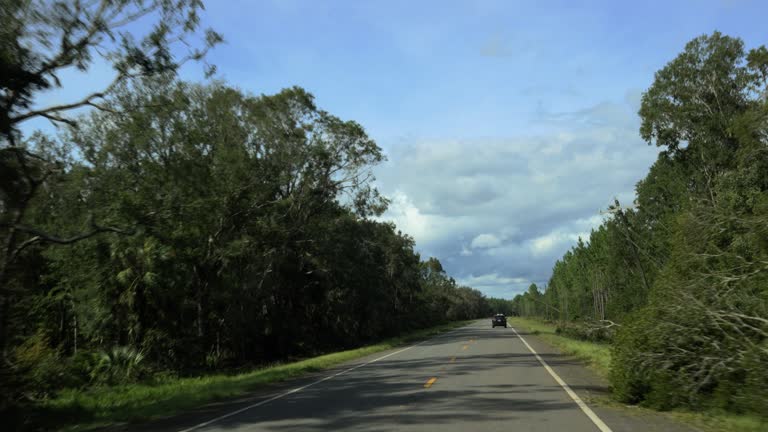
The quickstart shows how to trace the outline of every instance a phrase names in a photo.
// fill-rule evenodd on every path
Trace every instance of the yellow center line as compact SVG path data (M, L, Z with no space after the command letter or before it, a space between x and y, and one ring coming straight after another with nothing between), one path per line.
M456 357L455 356L450 359L450 363L456 362L455 361Z
M432 377L424 384L424 388L430 388L437 380L437 378L436 377Z
M466 350L468 349L468 345L464 345L462 348L462 350Z

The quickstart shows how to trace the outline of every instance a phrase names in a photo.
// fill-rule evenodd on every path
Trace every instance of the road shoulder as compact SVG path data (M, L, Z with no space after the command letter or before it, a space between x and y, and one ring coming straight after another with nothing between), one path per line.
M66 429L67 432L82 431L123 432L129 431L148 432L156 432L173 430L178 431L186 431L194 428L199 425L221 417L247 410L269 401L287 396L292 392L321 383L343 373L365 366L378 360L386 358L426 342L439 338L465 327L461 326L426 335L422 338L414 339L408 338L410 342L385 350L344 362L316 372L308 372L299 376L280 381L263 384L241 397L227 398L204 404L198 407L161 417L104 425L91 424L81 428L74 428Z
M522 327L514 327L520 335L541 357L596 414L615 432L700 432L700 430L677 420L665 414L645 409L618 404L610 399L610 388L607 380L588 368L584 363L575 357L562 354L558 349L550 345Z

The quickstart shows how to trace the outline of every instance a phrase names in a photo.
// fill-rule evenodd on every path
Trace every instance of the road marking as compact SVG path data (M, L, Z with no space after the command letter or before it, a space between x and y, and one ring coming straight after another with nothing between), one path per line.
M462 350L466 350L468 349L468 345L464 345L462 348Z
M566 392L577 405L597 427L602 432L613 432L583 401L559 376L527 342L513 327L512 329L517 336L537 359L547 371Z
M281 393L269 398L229 413L223 415L180 431L178 432L190 432L207 426L224 419L234 416L243 412L263 405L301 391L307 388L360 368L411 349L431 340L438 339L466 327L460 327L453 330L438 335L397 351L377 358L323 378L303 386Z
M450 359L450 363L454 363L456 358L455 356Z
M432 377L424 384L424 388L430 388L437 380L437 378L436 377Z

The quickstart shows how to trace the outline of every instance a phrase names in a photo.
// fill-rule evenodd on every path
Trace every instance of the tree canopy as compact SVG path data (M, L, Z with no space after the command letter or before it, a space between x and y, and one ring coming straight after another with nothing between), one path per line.
M316 107L313 96L297 86L272 95L253 96L219 82L206 85L186 83L165 75L118 86L103 102L104 110L93 110L57 141L38 135L37 155L62 165L40 184L46 190L28 202L21 226L80 238L63 245L40 240L23 249L9 281L14 302L7 303L9 362L22 381L12 385L7 395L46 394L64 386L84 386L121 379L140 380L168 369L183 374L263 363L348 347L450 320L477 318L491 313L486 298L476 290L456 284L435 257L422 262L412 239L391 224L371 220L388 205L373 185L372 167L384 159L380 149L357 122L342 120ZM99 352L141 358L142 368L132 368L130 374L99 373ZM94 221L116 228L96 235L80 235Z
M358 122L339 118L319 108L310 92L295 86L271 95L256 96L217 81L202 84L179 81L175 73L185 62L203 60L207 51L222 40L218 32L198 29L202 1L128 0L0 0L0 59L0 352L0 411L11 416L26 405L62 389L150 380L163 374L192 375L225 368L238 368L350 347L412 329L489 314L487 299L478 291L456 284L435 257L423 262L414 249L414 241L391 224L374 220L389 204L374 186L372 168L384 160L382 151ZM111 66L115 77L106 87L61 104L41 106L39 97L42 91L61 86L61 72L71 67L86 73L96 64ZM21 134L20 124L35 118L47 119L59 128L58 135Z
M768 375L762 365L768 364L768 291L766 281L768 270L768 144L768 51L762 46L746 52L742 41L716 32L693 39L677 57L656 73L654 82L642 97L640 135L650 144L663 148L647 176L636 185L637 199L629 209L617 202L608 209L608 219L556 263L542 302L535 302L532 291L515 299L520 313L558 319L566 330L576 322L583 322L576 336L614 339L612 383L619 399L664 408L679 406L711 407L759 413L768 412Z

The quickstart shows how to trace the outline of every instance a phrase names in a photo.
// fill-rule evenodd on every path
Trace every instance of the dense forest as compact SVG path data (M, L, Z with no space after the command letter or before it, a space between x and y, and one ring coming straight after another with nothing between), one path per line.
M80 389L244 369L352 347L436 324L502 313L553 320L566 335L612 344L611 384L618 400L661 408L717 408L739 413L768 413L768 48L747 49L741 40L716 33L696 38L659 72L643 96L639 113L643 140L661 149L646 177L637 183L634 203L615 203L606 210L603 223L556 262L546 287L533 286L511 301L489 298L449 277L437 258L420 257L412 238L378 218L387 208L388 199L378 193L372 171L386 156L358 122L342 119L318 107L310 92L295 86L270 95L256 95L218 80L181 81L179 68L201 64L209 78L216 68L206 62L206 53L224 40L216 31L200 28L201 0L121 0L83 1L0 0L0 237L0 412L4 419L67 387ZM115 78L105 87L60 104L41 105L41 94L62 87L61 76L74 69L86 73L96 66L109 66ZM34 120L47 120L56 128L30 133L27 125Z
M98 9L76 2L60 2L60 8L41 14L25 2L3 0L2 63L0 174L0 341L2 354L0 390L2 410L34 402L61 389L145 381L159 374L186 375L253 366L345 348L445 322L486 316L509 305L507 301L485 298L479 291L458 285L435 258L423 259L415 252L413 239L374 217L385 211L388 202L375 189L371 169L385 157L359 123L341 119L317 107L311 94L296 86L272 95L253 95L221 82L194 83L180 81L175 73L184 62L198 60L222 39L213 30L204 32L204 45L184 55L171 54L192 45L183 38L198 34L199 1L159 2L104 1ZM38 92L59 86L58 73L73 66L87 72L97 54L114 66L116 78L108 88L69 104L40 109L33 105ZM44 118L59 126L59 134L22 134L20 124L32 118ZM147 17L159 18L143 40L115 29Z
M719 408L737 412L768 413L768 213L768 50L763 46L746 52L742 40L715 33L689 41L682 53L656 73L654 82L643 96L640 111L642 139L662 149L647 176L636 184L636 201L628 207L617 201L608 210L605 222L558 260L545 290L534 287L514 299L515 309L524 316L536 316L559 322L561 331L579 337L613 343L612 385L619 400L662 408L678 407Z

